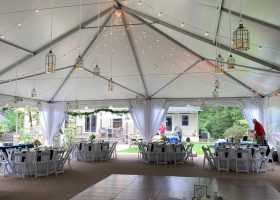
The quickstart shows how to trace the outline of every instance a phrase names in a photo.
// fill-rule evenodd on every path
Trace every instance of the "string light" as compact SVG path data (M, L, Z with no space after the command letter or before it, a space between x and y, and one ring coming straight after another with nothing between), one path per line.
M181 27L184 27L185 25L185 23L183 21L181 24Z
M34 87L31 92L31 98L33 98L37 97L37 92Z
M37 9L34 11L37 13L40 11Z
M19 22L17 24L19 28L21 25L21 23Z
M138 1L138 5L141 5L142 3L142 1L140 0Z
M258 49L259 51L262 50L262 46L259 46Z
M4 37L4 35L2 34L0 36L2 40Z
M203 34L206 36L208 36L209 32L207 31Z
M158 14L159 18L160 17L162 16L162 12L160 11Z
M122 14L120 10L121 9L116 9L115 14L117 17L120 17Z

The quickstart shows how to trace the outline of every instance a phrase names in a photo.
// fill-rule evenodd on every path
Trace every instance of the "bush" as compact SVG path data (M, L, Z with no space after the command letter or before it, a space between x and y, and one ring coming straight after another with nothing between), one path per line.
M233 126L235 127L228 128L224 133L224 137L226 138L231 137L240 136L244 135L245 131L245 129L243 127L239 126Z

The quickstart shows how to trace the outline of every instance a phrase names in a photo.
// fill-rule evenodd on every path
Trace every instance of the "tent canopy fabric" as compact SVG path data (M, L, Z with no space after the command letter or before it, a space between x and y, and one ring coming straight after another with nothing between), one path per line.
M23 0L21 1L3 1L0 10L1 17L0 22L0 84L1 104L25 101L33 102L40 101L50 102L64 101L73 103L78 102L95 101L97 106L101 102L136 98L175 99L211 99L215 81L220 82L219 97L224 98L264 97L280 89L280 39L279 1L244 0L240 1L218 0L179 0L175 2L166 0L144 0L140 1L126 0L110 1L82 0L80 5L80 0L66 0L54 1L53 9L49 0ZM214 61L218 52L227 60L231 43L230 38L230 24L232 33L237 27L240 19L240 12L244 25L250 32L250 49L246 52L231 50L237 64L236 69L225 69L225 73L221 75L214 74ZM57 59L56 70L54 74L45 74L45 57L51 48L55 54ZM75 69L75 61L79 54L84 58L84 69ZM108 92L108 80L111 76L115 83L113 92ZM97 63L101 70L100 76L93 74L93 69ZM31 100L31 92L34 87L37 92L37 96ZM121 10L120 17L115 14L116 8ZM228 16L231 9L231 17Z

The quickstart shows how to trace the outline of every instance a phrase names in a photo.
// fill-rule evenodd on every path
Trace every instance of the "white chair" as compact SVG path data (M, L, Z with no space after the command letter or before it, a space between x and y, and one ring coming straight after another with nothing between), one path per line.
M235 162L235 169L236 173L240 172L244 172L249 173L249 169L250 167L249 163L250 155L251 151L250 153L249 149L240 149L236 150L234 154L234 158L233 158Z
M56 174L59 173L64 173L64 166L67 160L69 163L70 159L70 155L72 151L72 148L70 147L66 150L67 151L61 150L65 152L63 153L62 158L58 157L60 158L57 158L57 167ZM68 162L68 166L70 165Z
M217 165L218 171L224 171L222 170L229 172L230 164L229 166L230 151L228 149L224 149L220 148L217 151Z
M208 166L212 169L216 168L216 159L215 157L211 152L209 148L202 146L202 149L204 153L203 168L205 168L205 162L207 159L208 163Z
M59 150L52 150L54 149L48 151L50 151L50 159L48 161L48 173L51 174L56 173L56 169L57 163L56 155L58 151Z
M15 148L7 148L6 151L8 158L9 161L11 161L12 154L15 150L16 151L18 150Z
M272 164L272 167L273 165L272 170L274 170L274 164L272 156L275 148L273 146L270 150L269 154L267 155L269 156L265 156L266 162L268 166L269 161L270 162L271 160Z
M48 166L50 158L50 153L49 151L45 151L43 152L37 152L35 158L35 160L33 162L33 167L35 178L37 178L39 176L47 176L48 178L49 172L49 168Z
M14 176L20 176L24 179L26 174L30 174L29 165L27 158L27 152L23 153L24 152L13 152L11 155L11 156L13 171Z
M65 150L58 150L60 151L56 151L54 158L55 162L55 174L57 175L59 173L64 173L64 156Z
M107 160L108 160L108 155L107 155L109 152L109 143L107 142L105 143L101 143L100 146L100 160L104 160L102 161Z
M106 158L106 160L109 160L113 157L115 160L117 158L116 149L117 142L113 142L107 153Z
M251 156L250 161L250 167L252 171L256 171L256 173L262 172L266 172L267 174L267 165L265 157L262 153L262 151L259 151L261 150L257 148L255 149L254 150L253 156Z
M156 151L157 165L160 164L165 164L166 166L167 162L167 150L166 145L156 145Z
M178 144L174 145L173 149L174 153L173 151L174 159L174 163L175 165L179 164L183 164L185 163L185 159L186 153L185 149L184 149L182 144Z
M2 177L5 177L7 171L8 175L10 173L12 173L12 166L6 154L6 153L1 150L0 151L0 167L1 171L0 174L4 176Z
M93 153L94 151L93 149L94 145L90 143L84 143L82 147L82 150L81 151L83 155L84 161L85 162L89 161L93 161L94 159Z

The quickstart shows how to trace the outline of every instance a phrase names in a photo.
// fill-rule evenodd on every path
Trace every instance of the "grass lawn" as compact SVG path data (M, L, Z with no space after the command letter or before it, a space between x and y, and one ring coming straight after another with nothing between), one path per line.
M212 142L194 142L194 144L193 151L194 151L199 155L203 155L202 146L205 146L210 145L215 143ZM138 153L138 147L136 146L132 146L131 148L123 149L124 150L120 150L117 152L126 153Z

